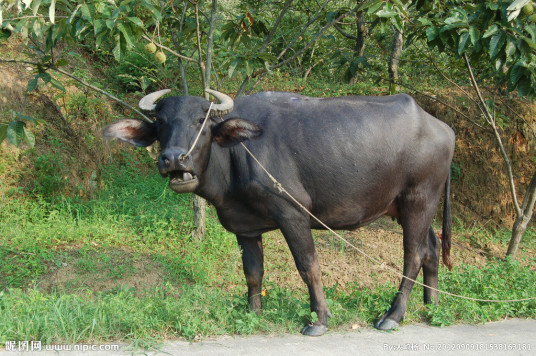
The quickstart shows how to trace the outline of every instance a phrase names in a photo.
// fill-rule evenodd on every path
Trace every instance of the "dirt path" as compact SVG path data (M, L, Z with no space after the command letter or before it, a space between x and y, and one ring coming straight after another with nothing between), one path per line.
M458 325L441 328L420 324L404 326L394 332L381 332L371 328L365 328L351 332L337 333L329 333L321 337L315 338L293 335L237 337L221 337L204 340L199 342L173 341L163 344L159 350L144 352L140 350L134 351L125 345L88 345L95 348L117 346L121 348L117 351L58 351L24 352L23 355L47 356L52 355L76 355L115 356L132 354L197 356L206 355L215 356L308 355L383 355L387 354L398 355L480 355L484 356L499 355L536 355L536 320L513 319L481 325ZM20 352L0 352L1 356L20 355Z

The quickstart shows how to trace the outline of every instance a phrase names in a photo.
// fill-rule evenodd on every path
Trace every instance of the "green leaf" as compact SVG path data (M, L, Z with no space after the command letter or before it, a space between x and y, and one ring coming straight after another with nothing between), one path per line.
M521 9L517 9L517 10L512 11L508 13L508 16L507 21L512 21L516 19L520 14L521 13Z
M51 3L49 9L49 17L52 24L56 23L55 22L55 8L56 0L51 0Z
M24 122L20 121L13 121L8 125L7 132L7 137L9 142L13 145L17 147L19 146L23 139L24 139L25 135L24 129L26 125Z
M508 6L507 11L513 11L521 9L527 4L532 1L530 0L516 0Z
M469 32L463 32L460 37L459 39L458 50L458 54L460 54L460 55L464 53L467 47L469 41L468 41L470 36Z
M106 28L106 24L104 20L100 19L95 19L93 23L94 33L95 37L96 36L102 31Z
M473 26L472 25L469 29L469 34L471 39L471 43L475 46L479 39L480 32L478 29Z
M536 49L536 43L529 38L525 36L520 36L520 37L532 50Z
M253 66L248 59L247 61L246 59L245 64L245 70L247 75L250 76L252 75L253 71Z
M394 6L390 3L387 3L383 8L375 13L376 16L383 18L389 18L394 17L399 14L398 13L393 7Z
M88 21L92 21L93 19L91 13L87 4L83 4L81 7L82 17L83 15L84 20Z
M27 91L30 92L31 92L36 89L38 82L38 75L37 75L33 77L33 78L28 81L27 87Z
M423 17L419 17L421 18L418 18L419 23L423 26L431 26L434 24L428 19Z
M240 57L236 57L232 62L229 67L228 70L228 74L229 78L233 78L232 77L237 66L242 63L242 58Z
M113 54L115 59L119 62L121 58L121 36L118 34L115 36L116 44L112 51Z
M52 78L50 74L46 72L41 72L43 73L39 73L37 76L43 80L44 82L48 84L50 82Z
M403 22L400 16L396 16L391 18L391 22L396 29L397 30L400 32L403 32L403 27L404 29Z
M524 77L522 77L519 81L517 86L518 90L518 93L522 96L526 96L530 93L532 89L530 84L530 80L528 78Z
M33 16L36 16L38 12L40 5L42 1L43 0L35 0L33 1L32 2L32 8Z
M428 41L430 42L434 40L439 34L439 28L435 27L430 27L426 29L426 33Z
M506 58L509 59L507 58L513 57L516 52L517 49L515 43L515 39L513 36L509 35L508 34L507 38L505 50Z
M529 24L524 27L525 31L526 31L530 34L532 41L536 41L536 26L533 24Z
M122 34L125 41L129 48L131 48L135 46L131 38L132 36L129 29L126 27L121 23L120 22L117 26L117 27Z
M35 136L24 124L23 131L23 135L24 139L29 146L33 148L35 145Z
M499 28L496 24L495 24L491 26L484 32L483 37L483 38L487 38L493 35L497 32L498 32Z
M509 78L510 82L512 85L516 85L517 83L523 75L525 70L526 65L524 62L518 61L518 62L514 64L510 71Z
M10 31L6 29L1 29L0 32L0 43L5 40L9 38L11 35L11 31Z
M70 16L68 20L68 23L72 23L73 20L76 14L80 8L81 8L82 4L79 4L75 9Z
M51 78L50 83L52 86L59 90L63 92L66 92L66 90L62 83L57 80L53 78Z
M383 1L379 1L376 3L372 2L371 4L372 6L368 8L367 13L370 15L375 15L379 8L383 5Z
M18 121L27 121L32 123L36 123L38 121L43 121L40 119L35 119L34 117L26 115L19 113L17 115L16 113L15 119Z
M327 13L326 17L326 21L329 23L336 19L339 15L339 12L337 11L333 11L328 13Z
M162 19L162 15L159 10L158 10L153 6L149 0L145 0L140 3L142 3L141 5L150 11L153 16L157 21L161 21Z
M381 0L376 0L374 1L366 2L360 6L357 10L357 12L359 12L372 7L376 7L376 10L382 5L383 1ZM370 11L369 14L371 13Z
M504 58L499 56L496 61L495 64L495 68L497 72L500 72L501 68L503 67L505 62Z
M137 26L141 28L143 28L143 21L137 17L128 17L128 20Z
M493 59L497 56L504 45L505 43L506 38L505 33L501 31L501 32L495 34L490 41L490 51L489 49L490 58Z
M113 30L113 29L115 25L115 20L113 19L107 19L106 21L105 19L106 26L107 26L109 30Z
M33 23L33 27L32 25L33 31L37 37L40 37L42 32L41 33L42 24L40 20L41 19L36 19Z

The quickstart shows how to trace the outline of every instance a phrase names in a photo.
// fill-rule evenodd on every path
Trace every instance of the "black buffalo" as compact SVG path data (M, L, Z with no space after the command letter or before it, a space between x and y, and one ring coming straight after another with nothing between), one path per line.
M311 311L317 312L318 320L313 324L307 325L302 332L307 335L322 335L327 329L327 318L331 316L323 291L320 269L310 229L323 228L276 187L259 165L238 143L243 142L283 187L316 216L333 229L354 229L367 224L384 215L396 218L403 229L404 276L415 279L422 267L425 284L437 289L440 241L431 227L443 190L445 190L442 241L444 263L450 267L450 207L449 203L450 169L455 143L454 133L447 125L427 113L408 95L373 97L312 98L291 93L262 92L233 100L224 94L207 90L222 103L215 105L191 155L186 155L201 127L209 107L209 101L199 97L167 97L154 104L167 91L152 93L140 101L140 107L157 116L154 123L128 119L111 124L104 129L104 136L115 137L138 146L147 146L158 140L161 146L158 167L161 174L169 177L170 188L179 193L192 192L208 200L216 208L221 224L236 235L242 251L243 267L247 282L250 310L260 312L263 271L263 254L262 233L276 229L281 230L288 244L298 270L309 290ZM403 317L413 282L403 277L399 290L390 308L376 324L377 328L387 330L395 328ZM425 287L424 303L438 302L438 292Z

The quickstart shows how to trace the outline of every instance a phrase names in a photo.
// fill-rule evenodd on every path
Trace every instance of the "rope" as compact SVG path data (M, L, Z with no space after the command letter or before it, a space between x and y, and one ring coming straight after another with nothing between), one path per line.
M469 297L452 293L432 287L418 281L405 276L397 270L388 266L383 262L369 255L354 245L332 229L313 214L287 191L276 178L272 175L243 143L241 143L242 146L246 151L258 164L273 182L274 186L280 193L284 193L299 207L325 228L341 240L371 261L378 264L383 268L398 276L406 279L416 284L446 295L462 299L480 302L502 303L519 302L536 300L536 297L533 297L521 299L509 299L505 300L483 299Z
M202 133L210 115L213 104L212 102L211 102L205 118L199 131L192 145L186 154L182 154L178 157L180 161L185 161L187 158L192 152L197 144L200 137Z

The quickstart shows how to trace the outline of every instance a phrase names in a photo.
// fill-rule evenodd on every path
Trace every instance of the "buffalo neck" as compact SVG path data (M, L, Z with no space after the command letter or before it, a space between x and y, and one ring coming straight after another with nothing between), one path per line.
M240 144L232 147L222 147L213 142L211 147L210 156L205 170L200 176L200 182L199 186L194 193L202 197L211 203L217 208L222 206L226 197L231 191L236 183L234 180L237 179L233 166L239 165L243 168L246 163L246 152Z

